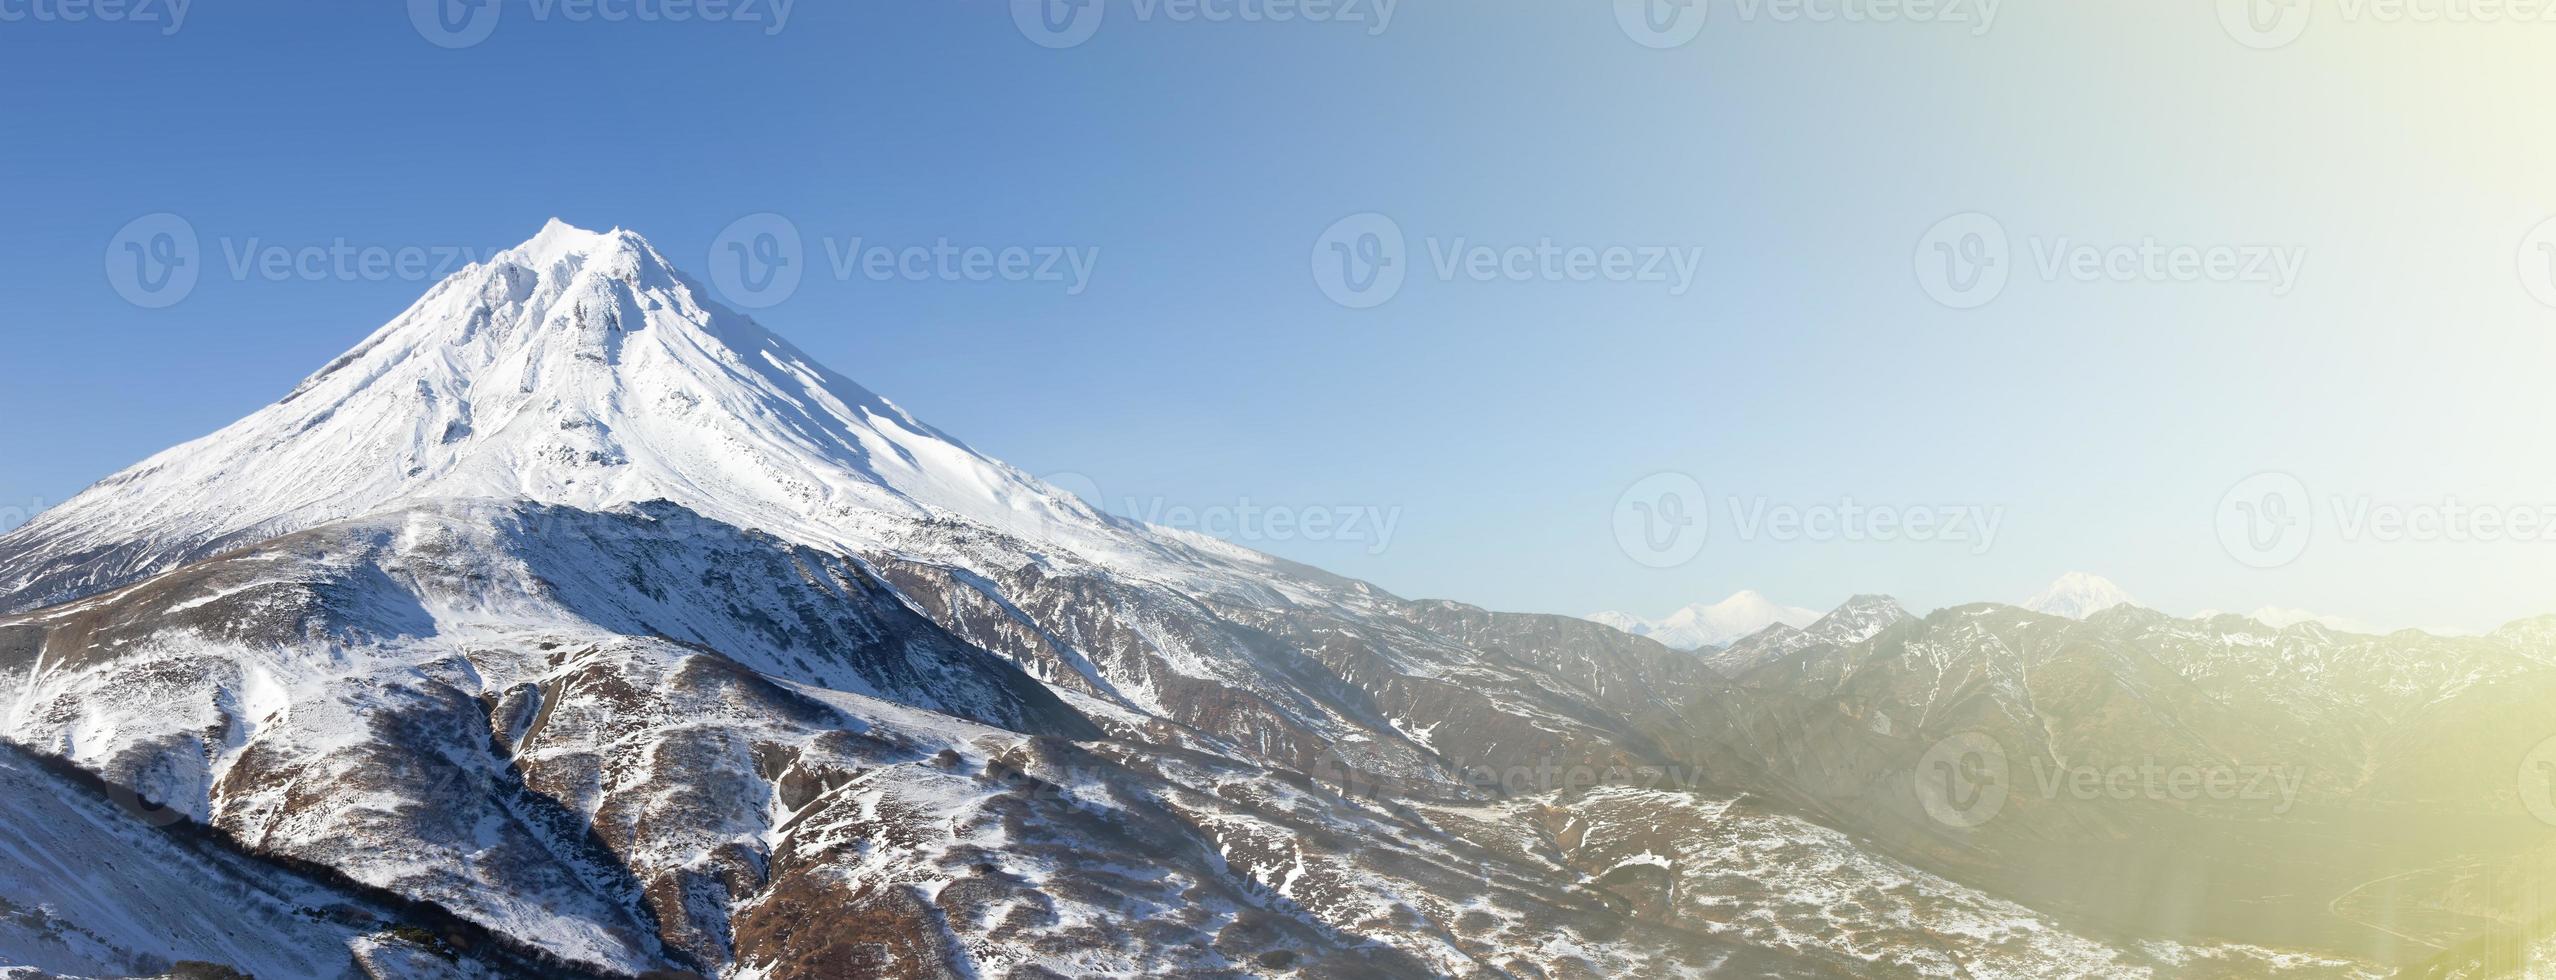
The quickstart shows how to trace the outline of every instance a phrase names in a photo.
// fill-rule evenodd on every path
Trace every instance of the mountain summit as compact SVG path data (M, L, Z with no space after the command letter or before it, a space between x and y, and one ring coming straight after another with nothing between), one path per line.
M495 497L589 510L667 499L714 519L825 547L891 545L896 529L880 517L959 518L1096 556L1124 552L1130 544L1087 504L972 450L814 360L746 317L715 304L641 237L627 230L588 231L553 220L528 242L451 275L379 331L268 407L208 437L171 449L105 481L0 540L0 592L25 609L112 588L236 545L376 511L397 500Z
M2408 653L2412 641L2111 615L2080 623L1986 605L1913 617L1891 598L1859 595L1816 620L1751 593L1680 615L1683 629L1763 628L1707 654L1676 653L1587 621L1413 600L1198 535L1107 517L940 433L708 298L637 235L552 224L524 245L460 272L271 407L115 476L0 542L0 786L36 802L0 825L36 846L0 846L0 892L42 900L30 915L0 915L0 973L159 975L183 957L316 977L350 956L371 976L653 975L748 977L1985 975L2311 975L2326 962L2248 943L2298 940L2280 927L2157 926L2147 889L2115 869L2170 867L2214 839L2249 857L2301 846L2300 868L2342 864L2333 887L2440 872L2432 895L2527 894L2533 865L2479 883L2471 854L2309 839L2245 809L2013 796L2006 816L1954 836L1911 777L1958 731L1993 738L2025 760L2099 758L2121 745L2194 769L2229 759L2304 760L2313 799L2438 800L2465 814L2509 806L2510 766L2459 779L2469 746L2538 740L2556 668L2545 623ZM2201 882L2232 907L2324 919L2349 901L2250 872ZM145 800L202 828L169 838L95 819ZM2084 930L1963 882L2095 915ZM2108 593L2082 581L2045 608L2090 609ZM60 872L65 847L116 866L93 877ZM236 931L188 927L215 905L241 908ZM124 914L141 890L181 916ZM2405 918L2378 916L2368 936L2393 945ZM2339 918L2327 949L2363 948ZM2420 926L2444 949L2462 926Z
M2071 572L2062 575L2043 591L2023 601L2020 607L2031 611L2081 620L2115 606L2136 605L2137 601L2119 586L2105 578L2081 572Z

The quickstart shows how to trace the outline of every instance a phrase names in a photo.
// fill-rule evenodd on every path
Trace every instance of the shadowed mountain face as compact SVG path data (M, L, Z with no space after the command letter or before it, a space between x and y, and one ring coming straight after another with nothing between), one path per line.
M636 236L559 227L457 276L273 407L113 478L0 541L0 734L203 824L257 861L324 870L352 889L420 903L569 972L773 977L2366 975L2532 919L2513 895L2547 841L2505 759L2475 757L2545 721L2552 627L2528 624L2479 640L2353 637L2110 609L2080 622L1991 606L1912 617L1884 598L1859 598L1802 629L1779 624L1700 656L1585 621L1409 600L1213 540L1111 518L957 443L709 302ZM2103 794L2102 773L2148 762L2178 772L2269 771L2277 794ZM367 933L303 929L256 926L342 972L407 975L363 961ZM183 869L189 888L232 889L248 871ZM221 944L172 933L157 949L233 957ZM0 929L0 964L49 962Z

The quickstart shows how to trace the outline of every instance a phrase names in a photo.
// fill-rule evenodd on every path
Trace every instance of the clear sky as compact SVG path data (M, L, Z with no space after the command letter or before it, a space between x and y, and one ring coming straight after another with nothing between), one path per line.
M1957 3L1932 20L1876 22L1873 2L1563 3L1091 0L1100 7L936 0L714 7L666 0L495 0L493 20L473 5L198 3L102 9L5 0L0 23L0 525L272 400L408 304L433 275L320 261L271 272L259 258L333 247L442 258L514 245L549 219L636 229L708 282L728 244L762 245L773 214L801 239L796 287L745 296L760 321L974 446L1144 517L1267 509L1390 517L1320 533L1236 517L1227 536L1412 594L1521 610L1658 612L1750 587L1797 606L1886 591L1919 606L2021 598L2065 570L2098 572L2163 609L2297 607L2383 625L2474 627L2556 610L2556 533L2460 541L2556 510L2555 397L2556 271L2532 230L2556 213L2556 137L2533 97L2556 78L2556 22L2398 21L2363 4L2221 4ZM894 258L941 244L1090 258L1081 280ZM175 227L196 244L191 287L136 271ZM1909 510L1982 514L1964 536L1908 530ZM851 248L889 248L886 275Z

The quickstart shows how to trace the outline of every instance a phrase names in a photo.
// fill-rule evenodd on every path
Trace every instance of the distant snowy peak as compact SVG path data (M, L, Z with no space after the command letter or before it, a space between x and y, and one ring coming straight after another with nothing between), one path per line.
M2102 577L2080 572L2071 572L2061 576L2046 589L2021 603L2021 607L2030 611L2080 620L2116 606L2137 605L2136 600L2115 583Z
M1821 618L1815 610L1780 605L1754 590L1744 590L1716 603L1689 605L1655 622L1621 612L1600 612L1585 618L1637 636L1643 636L1676 650L1694 650L1725 645L1778 624L1794 627L1806 627Z
M1914 619L1895 598L1879 595L1857 595L1803 629L1806 637L1817 642L1841 645L1862 642L1900 623Z

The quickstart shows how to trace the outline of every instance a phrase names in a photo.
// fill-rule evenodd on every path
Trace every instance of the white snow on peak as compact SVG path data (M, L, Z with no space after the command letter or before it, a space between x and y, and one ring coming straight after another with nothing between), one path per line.
M57 557L144 540L150 549L117 575L129 580L200 555L207 546L266 538L423 499L516 499L590 510L663 498L724 522L827 548L892 548L931 536L911 533L917 522L960 519L1142 577L1177 576L1203 549L1100 514L1083 501L970 448L829 369L747 317L717 305L635 232L589 231L553 220L528 242L452 274L388 324L274 404L208 437L171 449L111 478L0 540L0 553ZM0 595L30 582L24 566L0 569ZM1223 562L1256 559L1237 548L1212 549Z
M1755 590L1743 590L1717 603L1689 605L1655 622L1621 612L1599 612L1585 618L1634 635L1647 637L1675 650L1691 650L1724 645L1779 623L1798 628L1809 626L1821 617L1816 610L1780 605Z
M1892 626L1912 618L1910 614L1896 599L1888 595L1855 595L1806 628L1807 639L1817 642L1840 644L1858 643L1872 638Z
M2137 605L2136 600L2120 587L2108 579L2082 572L2069 572L2061 576L2042 592L2022 602L2020 607L2035 612L2081 620L2114 606Z

